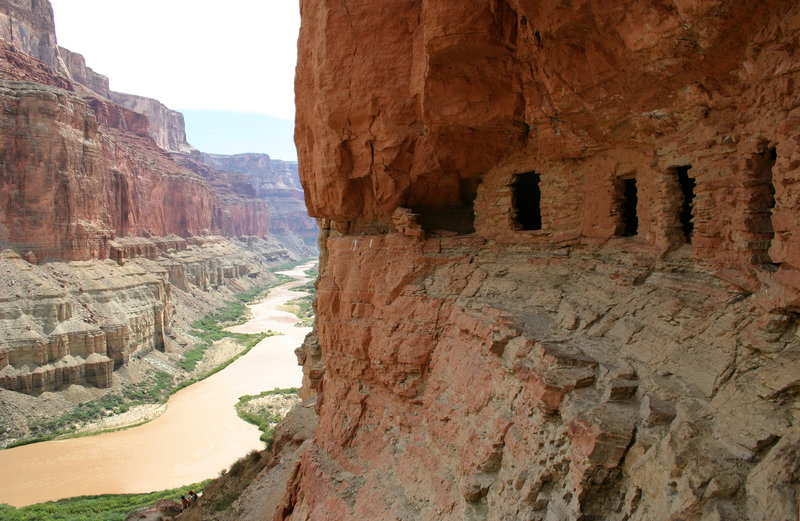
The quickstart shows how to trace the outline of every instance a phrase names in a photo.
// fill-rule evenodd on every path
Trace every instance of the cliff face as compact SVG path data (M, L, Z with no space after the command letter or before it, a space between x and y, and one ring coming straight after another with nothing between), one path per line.
M181 113L170 109L155 99L110 91L107 77L97 73L87 66L81 55L59 46L60 56L73 81L89 90L88 96L108 99L120 106L144 116L149 124L147 133L161 149L173 154L176 161L205 179L221 199L222 205L216 212L220 233L227 235L249 234L263 236L270 233L294 244L293 248L310 253L315 249L318 230L316 221L308 216L298 172L297 163L271 159L267 154L250 153L233 155L207 154L194 149L186 140L184 117ZM256 188L247 187L248 182Z
M221 300L245 289L274 282L275 278L266 270L269 266L296 260L291 253L279 245L254 238L244 242L215 237L187 239L172 237L148 239L130 237L111 242L111 260L36 263L32 253L23 258L9 249L0 254L0 388L30 394L59 390L71 384L89 384L99 387L109 387L113 384L114 370L155 350L179 355L190 339L174 328L176 322L182 325L219 306Z
M108 77L95 72L94 70L87 66L84 58L81 54L75 53L63 47L58 46L59 55L70 74L72 80L84 86L103 97L110 98L111 96Z
M157 100L140 96L111 91L109 87L109 81L107 77L94 71L86 65L84 57L63 47L58 46L58 53L71 80L85 87L95 95L108 99L123 107L146 116L149 122L149 134L161 149L171 152L189 152L193 150L186 140L184 117L181 113L170 109Z
M4 0L0 5L0 37L20 51L43 62L53 70L63 71L64 67L60 61L56 42L53 12L49 1L43 0Z
M182 117L153 100L118 95L140 111L134 111L112 101L107 79L88 68L82 56L56 47L52 11L46 0L0 1L0 265L0 387L33 395L72 384L112 385L113 369L172 342L173 352L183 351L169 331L174 317L173 286L180 294L197 292L183 309L187 317L220 303L205 292L229 286L241 290L273 280L265 267L298 258L276 243L267 242L269 223L266 207L244 176L216 178L180 165L150 137L153 126L144 112L151 112L165 147L186 150ZM246 245L235 246L233 241L209 238L213 233L233 237L248 236ZM191 340L181 339L183 348Z
M268 221L266 209L254 194L217 193L199 176L178 164L149 138L147 117L99 97L80 97L62 87L72 87L69 81L46 70L24 55L4 46L0 51L0 62L3 68L16 71L12 77L21 81L0 81L0 102L4 108L0 131L5 138L0 141L0 159L3 165L0 188L0 239L17 243L23 250L30 249L38 256L72 259L107 258L112 238L129 235L148 236L222 234L267 236Z
M180 164L205 179L221 199L223 205L218 211L218 219L225 235L232 236L253 234L264 237L271 234L271 220L267 217L272 209L262 200L258 197L257 192L246 175L239 173L229 173L211 167L205 163L180 154L173 154L173 158Z
M300 182L297 163L293 162L271 159L269 155L252 153L231 155L211 154L194 151L189 155L188 159L206 164L219 171L246 176L247 181L255 187L258 197L264 200L270 209L270 233L277 236L287 237L293 235L299 236L306 245L315 246L319 230L315 219L309 217L305 204L303 191Z
M110 92L108 96L116 103L135 112L145 114L150 122L150 135L161 149L171 152L188 152L194 149L186 142L185 126L183 114L170 109L157 100L140 96L115 92Z
M310 385L318 392L319 426L294 473L276 519L448 519L765 520L794 518L797 506L800 346L796 316L800 308L800 258L795 241L800 153L800 62L793 50L800 44L800 8L794 2L570 2L405 0L391 4L355 0L345 3L303 1L296 89L298 108L296 138L309 211L325 224L316 310L320 359L313 341L298 352Z

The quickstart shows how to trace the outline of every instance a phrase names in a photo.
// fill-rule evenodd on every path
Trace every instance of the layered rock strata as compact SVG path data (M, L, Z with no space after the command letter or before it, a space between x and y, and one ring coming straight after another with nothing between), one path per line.
M60 60L56 41L53 11L49 1L35 0L4 0L0 5L0 37L15 48L24 53L43 62L53 70L64 71L64 65Z
M800 346L796 316L800 308L800 260L795 243L800 111L800 63L792 51L800 41L800 8L793 2L564 2L408 0L391 5L357 0L344 3L303 2L297 83L297 141L310 215L324 220L324 244L316 307L319 356L298 356L315 364L319 424L293 475L275 519L452 519L761 520L792 519L797 510Z
M318 232L316 221L308 216L296 162L271 159L267 154L250 153L233 155L207 154L194 149L187 141L183 114L170 109L157 100L135 95L111 91L107 77L97 73L87 66L83 56L58 46L61 69L79 88L81 96L106 101L145 116L148 124L145 135L149 135L161 149L171 153L178 162L204 178L221 198L222 206L218 211L219 231L227 235L240 235L245 234L262 236L268 232L294 244L295 248L310 252L314 249ZM267 207L271 209L273 220L267 225ZM257 198L263 200L267 206L253 201ZM73 85L68 90L76 90Z
M150 135L159 147L170 152L189 152L193 150L186 140L185 125L183 114L170 109L157 100L140 96L111 91L107 96L116 103L130 110L146 115L150 123Z
M288 240L297 235L306 246L315 247L319 230L315 219L309 217L304 200L304 194L300 182L297 162L272 159L269 155L252 153L231 155L209 154L194 150L191 154L180 156L189 160L198 161L223 172L245 175L248 183L254 185L258 197L264 200L270 209L270 233Z
M161 149L171 152L189 152L193 150L186 140L184 117L181 113L170 109L157 100L132 94L110 91L109 78L96 72L87 65L83 56L66 48L59 46L58 53L68 76L72 81L85 87L92 93L134 112L145 115L149 122L148 133Z
M71 51L59 45L58 49L59 55L67 70L71 80L78 83L105 98L110 98L111 94L108 77L98 73L86 65L85 58L80 54Z
M206 180L219 197L223 204L219 211L218 220L222 226L222 233L229 236L254 235L265 237L270 234L271 221L265 217L271 214L271 210L265 201L258 197L256 189L244 174L238 173L229 173L212 168L206 164L182 155L172 154L176 162Z
M275 280L265 267L298 259L303 253L290 251L269 239L268 209L244 176L182 166L166 151L191 151L185 139L182 117L154 100L110 92L107 78L87 67L83 56L56 47L52 10L47 0L0 1L0 73L0 245L2 249L0 293L0 387L35 395L74 384L112 385L113 370L156 349L180 353L192 340L170 328L176 319L184 329L188 321L210 312L226 297ZM173 288L185 312L175 319ZM212 234L241 238L235 242Z
M296 256L279 245L259 239L234 241L220 237L187 240L177 237L152 240L130 237L113 241L114 260L33 263L6 249L0 259L0 388L32 394L56 390L71 384L88 384L105 388L112 384L114 370L153 351L179 351L173 326L176 320L184 324L212 310L202 302L203 293L228 287L234 293L275 280L266 267L297 260ZM183 318L177 317L176 307L181 305Z
M4 168L0 182L0 239L19 244L23 252L31 249L37 256L70 259L107 258L113 238L131 235L147 236L224 234L266 237L268 233L267 211L262 201L248 193L241 197L234 193L217 194L204 179L178 164L149 137L147 117L99 97L83 97L62 87L70 84L24 55L5 47L0 58L22 81L0 80L0 100L4 115L0 123L0 160Z
M64 385L88 383L100 387L111 386L113 369L122 365L135 353L145 353L154 349L164 350L165 329L169 328L170 289L166 281L133 264L122 267L111 261L104 263L89 262L59 263L45 267L32 265L7 249L2 258L4 281L0 334L0 349L6 356L0 362L0 387L30 394L56 390Z

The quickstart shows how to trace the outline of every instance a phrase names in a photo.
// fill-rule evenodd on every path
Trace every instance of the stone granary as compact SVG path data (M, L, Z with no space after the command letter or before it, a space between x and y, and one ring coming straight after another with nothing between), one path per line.
M796 520L800 479L800 340L797 335L800 301L800 229L800 3L787 1L642 1L420 0L303 2L296 87L300 170L309 211L322 222L322 262L318 288L316 333L298 353L304 364L306 393L317 392L318 427L294 472L276 519L579 520Z

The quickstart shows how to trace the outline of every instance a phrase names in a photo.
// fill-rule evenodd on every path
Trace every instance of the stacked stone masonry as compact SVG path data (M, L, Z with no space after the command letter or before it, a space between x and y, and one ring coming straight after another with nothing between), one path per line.
M800 173L800 6L789 1L574 2L405 0L391 3L350 0L342 2L303 2L296 89L298 109L296 135L308 208L323 227L316 333L300 351L307 393L317 392L318 426L294 473L275 519L310 520L382 519L479 520L768 520L796 518L799 486L800 260L796 182ZM540 226L522 230L515 183L523 173L538 174ZM636 233L628 237L625 203L628 180L636 180Z

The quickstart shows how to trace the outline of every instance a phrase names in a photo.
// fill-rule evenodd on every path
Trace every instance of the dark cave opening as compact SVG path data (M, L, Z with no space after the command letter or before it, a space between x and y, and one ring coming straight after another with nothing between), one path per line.
M459 192L456 204L426 205L418 205L412 206L412 211L418 215L418 222L425 232L434 235L438 232L449 232L461 235L468 235L475 232L475 219L474 204L480 179L476 178L464 178L459 180Z
M511 184L513 195L513 206L515 214L515 219L521 230L542 230L541 201L541 191L540 186L541 176L535 172L527 172L515 176L515 181Z
M765 142L763 153L754 156L750 161L751 174L756 182L750 187L749 205L747 223L748 230L751 234L751 241L749 246L752 253L752 262L759 264L772 264L773 262L769 255L769 249L775 236L772 218L776 203L773 176L773 168L777 159L777 151L775 147L768 148Z
M682 195L679 217L680 222L686 242L691 242L694 231L693 214L693 206L695 195L694 191L696 184L695 179L691 178L688 173L692 166L687 164L686 166L673 167Z
M623 179L622 190L621 212L622 230L622 236L629 237L637 235L639 222L637 213L638 201L638 192L636 178Z

